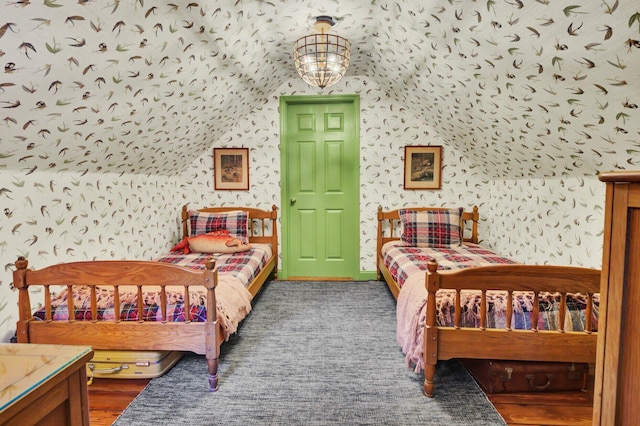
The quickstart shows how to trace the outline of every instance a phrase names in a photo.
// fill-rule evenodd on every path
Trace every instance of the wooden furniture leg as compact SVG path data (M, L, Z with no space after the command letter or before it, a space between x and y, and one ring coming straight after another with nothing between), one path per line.
M218 330L217 311L217 305L215 293L215 288L217 284L217 270L215 270L215 261L209 259L206 263L205 282L205 286L208 294L207 301L207 321L205 327L205 335L206 355L209 378L209 388L210 392L214 392L218 390L219 343L217 334Z
M423 385L424 389L425 396L432 398L434 395L434 384L436 365L424 365L424 381Z

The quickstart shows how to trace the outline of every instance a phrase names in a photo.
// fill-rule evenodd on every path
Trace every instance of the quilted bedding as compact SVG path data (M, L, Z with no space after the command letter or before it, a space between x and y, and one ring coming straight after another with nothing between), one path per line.
M420 372L423 368L423 333L426 320L426 307L427 293L424 282L429 258L436 259L439 269L445 270L497 264L514 264L514 261L476 244L466 243L460 247L449 249L406 247L394 240L382 248L383 261L400 287L397 306L397 340L403 351L407 365ZM539 303L538 330L558 330L560 296L552 294L541 294ZM528 292L513 292L513 313L511 329L525 329L530 328L533 305L533 294ZM567 295L567 314L565 318L565 330L584 331L587 296L579 294ZM491 291L487 293L487 328L503 328L506 322L506 304L507 296L505 292ZM480 292L461 291L461 303L463 310L460 327L479 327ZM436 295L437 322L439 326L454 326L454 316L455 290L441 290ZM592 326L597 331L598 295L594 295Z
M199 270L203 270L208 259L212 258L216 260L219 281L216 290L218 317L225 332L225 340L236 330L239 322L251 309L251 295L246 288L268 262L272 254L271 246L263 244L254 244L249 251L231 254L216 254L194 253L185 255L173 253L166 254L154 260ZM144 306L143 312L138 312L137 303L137 286L119 286L120 308L119 314L115 312L113 290L97 287L98 320L114 320L118 318L122 321L162 321L159 290L150 289L143 292ZM194 322L204 322L206 318L206 292L204 288L198 289L190 286L189 297L189 309L186 313L184 299L184 287L178 284L167 287L166 292L168 303L167 322L183 322L187 319ZM73 287L74 308L72 317L76 320L91 320L90 288L86 286ZM62 289L52 297L52 320L69 320L67 289ZM45 320L45 309L41 307L33 314L36 318Z

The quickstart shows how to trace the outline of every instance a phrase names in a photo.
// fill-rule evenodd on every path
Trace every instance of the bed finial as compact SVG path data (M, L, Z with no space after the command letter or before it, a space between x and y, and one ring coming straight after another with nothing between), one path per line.
M21 270L23 269L27 269L28 265L28 260L23 256L19 256L15 263L16 268Z
M435 273L437 270L438 265L434 258L429 258L429 260L427 263L427 268L430 273Z

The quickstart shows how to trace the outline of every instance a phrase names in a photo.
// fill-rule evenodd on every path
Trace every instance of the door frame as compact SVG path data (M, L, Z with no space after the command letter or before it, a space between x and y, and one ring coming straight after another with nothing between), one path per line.
M281 237L280 241L281 249L281 269L279 273L283 280L289 277L289 270L287 254L289 250L288 234L289 212L289 206L286 201L290 199L287 180L288 168L286 141L286 121L289 105L310 104L332 104L337 103L352 104L354 119L354 126L353 137L358 145L357 151L360 152L360 95L318 95L280 96L280 149L281 159L280 172L281 192L280 227ZM358 194L356 209L358 219L354 224L358 237L358 247L360 252L360 160L359 155L356 162L354 186L354 193ZM353 266L352 279L357 280L360 273L360 253L358 253L357 260Z

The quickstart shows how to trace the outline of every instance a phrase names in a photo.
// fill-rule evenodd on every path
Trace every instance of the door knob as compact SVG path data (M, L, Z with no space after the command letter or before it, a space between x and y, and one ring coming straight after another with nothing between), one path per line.
M297 201L295 198L291 198L290 203L291 206L295 205Z

